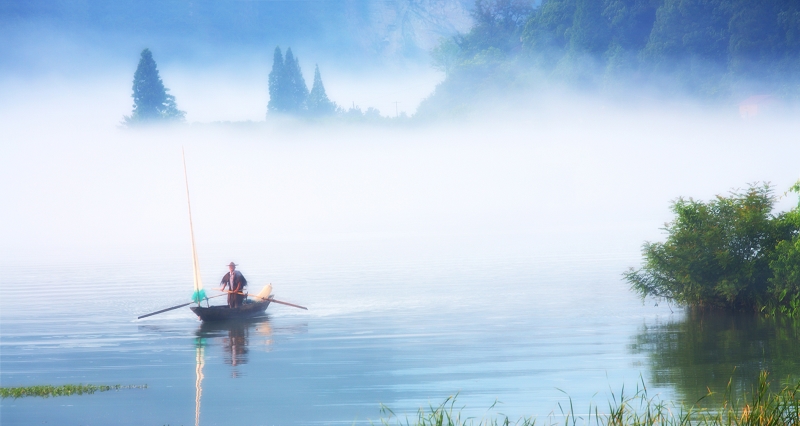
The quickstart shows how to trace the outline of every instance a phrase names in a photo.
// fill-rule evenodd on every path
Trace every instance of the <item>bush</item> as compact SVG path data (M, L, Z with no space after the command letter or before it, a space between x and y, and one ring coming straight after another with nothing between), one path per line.
M800 314L800 271L798 265L800 250L798 239L800 231L800 205L789 212L776 215L772 212L776 199L770 186L766 184L760 186L752 185L745 191L732 191L728 197L718 196L708 203L680 198L671 205L676 218L666 225L667 240L662 243L645 243L643 248L644 264L641 269L628 271L624 275L632 288L644 298L649 296L671 300L684 306L721 308L744 311L781 312L795 315Z

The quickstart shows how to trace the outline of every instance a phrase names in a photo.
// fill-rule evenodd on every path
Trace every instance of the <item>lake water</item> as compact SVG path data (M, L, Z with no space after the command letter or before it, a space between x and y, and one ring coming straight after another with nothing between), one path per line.
M748 388L762 368L777 376L800 375L798 328L745 316L693 315L663 304L641 303L620 279L620 272L639 259L626 253L583 254L570 258L550 256L454 257L378 260L369 256L370 248L349 249L343 257L363 257L363 264L317 261L284 269L272 267L269 276L278 298L308 306L308 311L272 304L265 318L233 323L202 324L187 307L138 321L136 316L184 301L191 290L191 272L183 258L100 264L7 265L7 278L17 286L2 285L0 360L2 386L73 383L147 385L147 389L130 389L70 397L3 399L0 408L2 425L58 424L63 425L147 424L162 425L282 425L379 423L381 403L403 417L458 393L457 404L469 415L549 416L572 399L578 413L584 413L592 402L604 407L611 394L646 383L650 392L671 400L693 400L709 386L721 391L733 375L738 389ZM256 263L240 266L256 292L266 280ZM224 264L208 271L225 272Z

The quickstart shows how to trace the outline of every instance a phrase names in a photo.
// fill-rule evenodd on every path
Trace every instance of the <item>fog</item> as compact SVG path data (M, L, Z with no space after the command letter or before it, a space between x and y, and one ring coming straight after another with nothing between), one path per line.
M1 30L7 40L0 65L0 177L0 253L6 262L46 263L188 258L188 229L181 152L185 148L201 264L221 264L257 253L280 258L273 262L367 262L371 259L458 257L465 259L551 256L572 257L609 255L636 261L642 242L662 238L660 227L671 218L669 203L679 196L706 199L752 182L770 181L779 195L800 177L800 121L789 115L742 120L735 105L707 105L687 99L645 101L635 96L615 100L537 85L538 91L498 97L460 118L388 122L382 125L266 118L267 80L275 44L293 48L309 85L318 64L329 97L342 107L377 108L384 117L411 115L445 77L424 58L396 60L342 57L344 44L333 50L304 38L252 37L245 42L216 42L133 31L51 29L42 21L21 19ZM131 84L140 51L150 46L165 85L187 115L187 124L164 128L124 129L119 123L132 109ZM793 206L794 197L780 198L778 208Z
M189 259L189 234L181 151L185 149L197 242L203 264L223 265L231 260L269 254L271 263L364 262L401 258L411 261L447 257L463 259L610 256L636 260L642 242L662 238L660 227L671 218L669 203L679 196L706 199L752 182L772 181L779 196L800 177L800 123L789 116L742 121L733 106L708 107L687 101L629 105L565 92L542 94L524 104L494 104L467 118L438 122L377 125L265 120L264 68L197 70L163 67L162 77L174 90L179 107L189 111L187 125L133 130L118 127L123 114L130 113L130 74L119 72L82 79L60 76L4 75L0 111L2 123L0 253L6 262L39 263ZM374 75L360 79L332 70L326 83L333 94L350 87L366 108L375 92L407 91L401 108L413 108L436 82L434 74L426 74L431 80ZM797 199L791 194L777 202L781 210L793 206ZM253 122L210 123L224 120Z

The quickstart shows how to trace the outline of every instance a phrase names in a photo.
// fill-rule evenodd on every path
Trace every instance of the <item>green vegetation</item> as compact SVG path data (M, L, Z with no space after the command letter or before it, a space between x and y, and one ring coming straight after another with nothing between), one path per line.
M0 397L5 398L19 398L33 396L46 398L50 397L89 394L114 390L127 389L145 389L148 385L134 385L130 386L114 385L81 385L68 384L58 386L48 385L21 387L0 387Z
M147 123L177 121L184 121L185 112L178 110L176 105L174 96L167 94L169 90L164 85L161 79L155 62L149 49L144 49L134 75L133 88L133 94L134 104L131 116L125 116L123 121L128 126Z
M800 100L800 5L796 0L544 0L540 3L527 0L476 0L473 16L473 26L469 32L442 41L440 46L431 51L434 66L446 72L446 79L420 108L424 116L455 108L475 98L476 90L489 97L496 93L518 92L521 87L536 89L555 83L591 90L614 92L633 88L653 94L687 94L708 99L739 102L751 95L768 95L794 102Z
M634 290L642 296L669 300L684 306L720 308L732 310L762 312L769 315L783 314L800 318L800 204L789 212L777 214L771 213L776 199L770 185L751 186L745 191L733 191L728 197L718 196L708 203L680 198L671 205L676 218L666 225L667 240L662 243L645 243L643 250L644 264L640 270L630 269L624 276ZM791 190L800 191L800 184L796 184Z
M758 385L741 399L731 398L731 387L729 383L720 403L709 406L704 404L705 398L692 405L678 405L660 400L657 396L650 397L644 384L631 395L625 395L624 388L618 397L613 394L606 413L595 405L590 405L586 415L576 414L571 401L568 409L561 408L561 416L550 415L545 421L539 422L532 416L514 421L505 416L492 419L476 419L462 416L461 412L455 409L455 398L451 397L437 407L419 411L416 419L404 421L396 417L392 411L383 406L381 411L384 416L380 423L384 425L447 426L482 426L509 425L532 426L537 424L550 425L645 426L681 426L685 425L724 426L800 426L800 383L793 385L785 385L777 392L771 392L766 373L761 372Z

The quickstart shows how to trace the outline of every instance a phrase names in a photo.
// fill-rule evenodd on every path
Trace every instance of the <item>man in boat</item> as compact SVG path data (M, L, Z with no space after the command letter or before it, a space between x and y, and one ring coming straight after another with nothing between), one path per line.
M221 281L220 285L222 286L221 290L225 292L228 287L228 306L231 308L236 308L240 306L245 298L244 291L245 286L247 286L247 281L241 272L235 269L237 265L232 261L228 266L229 268L229 272L225 274Z

